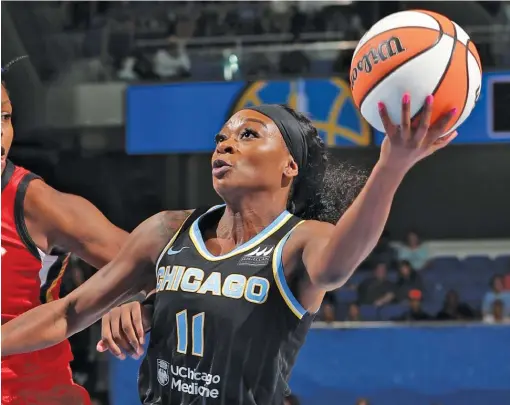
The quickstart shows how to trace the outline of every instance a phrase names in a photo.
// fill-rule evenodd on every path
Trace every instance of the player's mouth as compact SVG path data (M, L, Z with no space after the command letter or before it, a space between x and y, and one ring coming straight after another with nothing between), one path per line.
M214 177L220 178L224 176L226 172L230 170L233 166L231 164L225 161L220 159L217 159L213 161L212 166L212 173Z

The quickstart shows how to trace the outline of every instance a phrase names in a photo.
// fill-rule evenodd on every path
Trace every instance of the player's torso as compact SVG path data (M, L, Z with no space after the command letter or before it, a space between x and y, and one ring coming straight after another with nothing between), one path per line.
M145 403L167 405L172 404L281 405L286 387L286 381L295 357L311 321L311 317L303 311L294 314L286 300L292 300L291 295L280 291L287 287L280 264L283 239L301 220L285 212L257 236L228 254L217 257L210 255L205 247L197 221L188 229L183 230L172 244L162 253L157 270L157 291L148 356L141 368L140 381L142 392L146 392ZM217 216L222 213L221 209L207 216Z
M1 235L1 257L2 265L1 308L2 324L41 304L41 302L58 298L59 277L60 269L55 270L54 262L57 258L46 255L38 249L29 236L24 219L24 211L23 204L28 183L38 177L29 172L8 162L2 174ZM41 363L46 361L46 357L50 359L58 359L54 352L58 349L48 349L34 354L11 356L2 359L2 378L6 377L5 371L25 365L29 369L35 370L37 366L35 358L41 358ZM66 357L71 358L70 352Z
M39 304L39 294L41 282L39 274L42 268L42 261L45 255L33 243L29 238L23 216L23 202L27 184L24 180L29 172L8 162L2 176L2 203L1 207L2 213L1 229L2 273L2 324Z

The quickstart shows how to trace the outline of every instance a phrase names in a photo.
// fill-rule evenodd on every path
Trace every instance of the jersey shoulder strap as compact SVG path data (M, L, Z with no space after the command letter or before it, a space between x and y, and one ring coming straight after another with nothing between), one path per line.
M188 230L191 226L195 220L208 211L211 207L201 207L194 210L186 219L168 242L164 247L158 257L156 264L156 269L157 269L162 258L167 249L170 248L175 241L180 235L185 234L186 230Z
M210 207L199 207L192 212L183 223L179 230L176 233L173 238L175 240L178 234L184 234L192 225L199 217L207 212L212 208Z

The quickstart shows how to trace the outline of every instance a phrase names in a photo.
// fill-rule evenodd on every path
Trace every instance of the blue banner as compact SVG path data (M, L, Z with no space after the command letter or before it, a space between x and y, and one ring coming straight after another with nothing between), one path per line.
M291 376L291 387L304 405L344 404L351 405L360 397L368 398L375 405L429 405L437 403L453 405L510 404L510 327L477 325L436 327L419 326L410 327L404 325L400 327L355 329L311 329ZM120 361L112 358L110 373L111 405L139 405L137 386L137 372L139 363L132 360Z
M183 153L210 152L214 147L214 137L232 113L244 107L268 103L285 103L305 113L310 117L329 147L379 145L382 139L382 134L374 132L361 116L353 102L348 82L340 78L323 79L305 79L276 81L198 83L183 83L159 85L134 85L127 88L126 115L126 151L131 154ZM480 98L474 111L459 130L460 135L455 143L483 143L501 141L510 141L510 128L496 128L494 89L498 84L510 82L510 73L489 73L484 76ZM500 103L509 103L503 96ZM510 104L505 109L510 111Z

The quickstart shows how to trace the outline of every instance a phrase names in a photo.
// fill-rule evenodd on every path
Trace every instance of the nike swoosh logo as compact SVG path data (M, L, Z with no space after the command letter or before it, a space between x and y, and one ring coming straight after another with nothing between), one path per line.
M173 250L171 247L167 252L167 254L170 255L175 255L179 253L183 250L189 248L187 247L183 247L179 250Z

